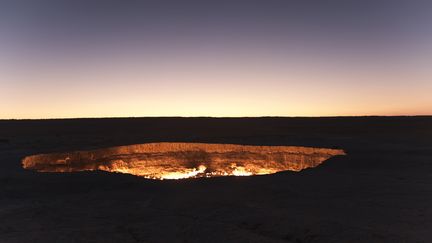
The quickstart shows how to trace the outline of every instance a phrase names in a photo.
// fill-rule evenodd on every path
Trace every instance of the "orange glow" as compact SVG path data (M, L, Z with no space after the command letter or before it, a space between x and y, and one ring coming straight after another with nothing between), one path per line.
M81 151L66 153L33 155L23 159L23 167L41 172L67 172L100 170L105 171L130 174L150 179L179 179L203 177L232 176L245 176L271 174L281 171L298 171L317 166L332 156L344 155L343 150L286 146L258 146L223 144L183 143L151 143L146 144L115 147L90 151Z
M229 60L210 62L205 68L200 66L206 61L200 59L175 65L164 59L152 69L142 69L151 64L145 63L137 67L119 63L97 67L75 67L67 72L48 66L24 71L20 70L0 78L9 82L0 86L0 119L26 119L104 117L182 116L189 117L203 116L224 117L287 116L351 116L374 115L430 115L432 111L432 96L428 93L432 89L431 70L417 70L413 67L396 68L384 67L379 69L359 68L338 68L312 62L290 66L275 66L268 63L260 63L261 55L229 62Z

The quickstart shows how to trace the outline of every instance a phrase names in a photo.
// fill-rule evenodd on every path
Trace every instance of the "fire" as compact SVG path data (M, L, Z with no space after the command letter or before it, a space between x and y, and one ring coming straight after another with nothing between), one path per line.
M105 171L130 174L150 179L180 179L204 177L231 176L246 176L271 174L287 170L296 171L317 166L324 161L332 156L345 154L343 150L284 146L258 146L223 144L183 143L149 143L151 144L132 145L89 151L80 151L65 153L44 154L29 156L23 159L23 167L41 172L67 172L100 170Z
M236 164L232 164L231 168L233 168L232 173L232 175L237 176L248 176L253 175L253 173L249 171L246 170L245 167L241 166L237 166Z
M258 173L248 170L242 166L238 166L234 163L226 168L220 168L214 171L208 170L206 166L200 165L196 168L177 168L172 171L170 169L166 170L159 170L156 172L150 168L127 168L121 165L121 162L119 166L114 165L113 167L99 166L97 170L102 170L104 171L131 174L144 177L148 179L158 179L162 180L167 179L179 179L194 178L205 177L228 176L250 176L255 174L269 174L277 172L273 170L259 170Z
M202 165L201 165L197 168L199 169L193 168L191 171L190 169L185 171L186 172L174 172L163 174L160 177L160 179L182 179L189 178L198 177L198 175L203 174L205 173L206 167Z

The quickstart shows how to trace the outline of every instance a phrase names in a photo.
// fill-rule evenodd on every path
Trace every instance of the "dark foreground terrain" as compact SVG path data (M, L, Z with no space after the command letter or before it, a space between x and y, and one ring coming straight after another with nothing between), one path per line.
M362 117L356 118L255 118L233 119L187 118L91 119L31 121L0 121L0 242L432 242L432 117ZM32 154L100 148L111 146L163 141L227 143L259 145L294 145L344 149L348 155L332 158L318 167L300 172L284 172L266 176L205 178L169 181L155 181L129 175L104 172L40 173L21 169L20 159Z

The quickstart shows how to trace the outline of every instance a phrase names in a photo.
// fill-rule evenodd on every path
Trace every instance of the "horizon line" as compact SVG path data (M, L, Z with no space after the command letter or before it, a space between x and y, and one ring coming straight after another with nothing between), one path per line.
M389 117L387 118L396 117L432 117L432 114L420 114L416 115L348 115L326 116L132 116L126 117L128 116L96 117L63 117L41 118L0 118L0 121L29 121L52 120L68 120L91 119L134 119L157 118L196 118L219 119L232 119L263 118L351 118L384 117Z

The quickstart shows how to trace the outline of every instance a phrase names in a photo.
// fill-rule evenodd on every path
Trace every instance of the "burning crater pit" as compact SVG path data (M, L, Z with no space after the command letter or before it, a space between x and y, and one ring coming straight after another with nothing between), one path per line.
M164 142L114 147L88 151L79 151L64 153L41 154L25 157L22 161L23 168L44 172L68 172L101 170L111 172L126 173L151 179L178 179L204 177L229 176L242 176L272 174L281 171L296 171L317 166L334 155L345 155L344 150L334 149L287 146L259 146L224 144L186 143L172 143Z

